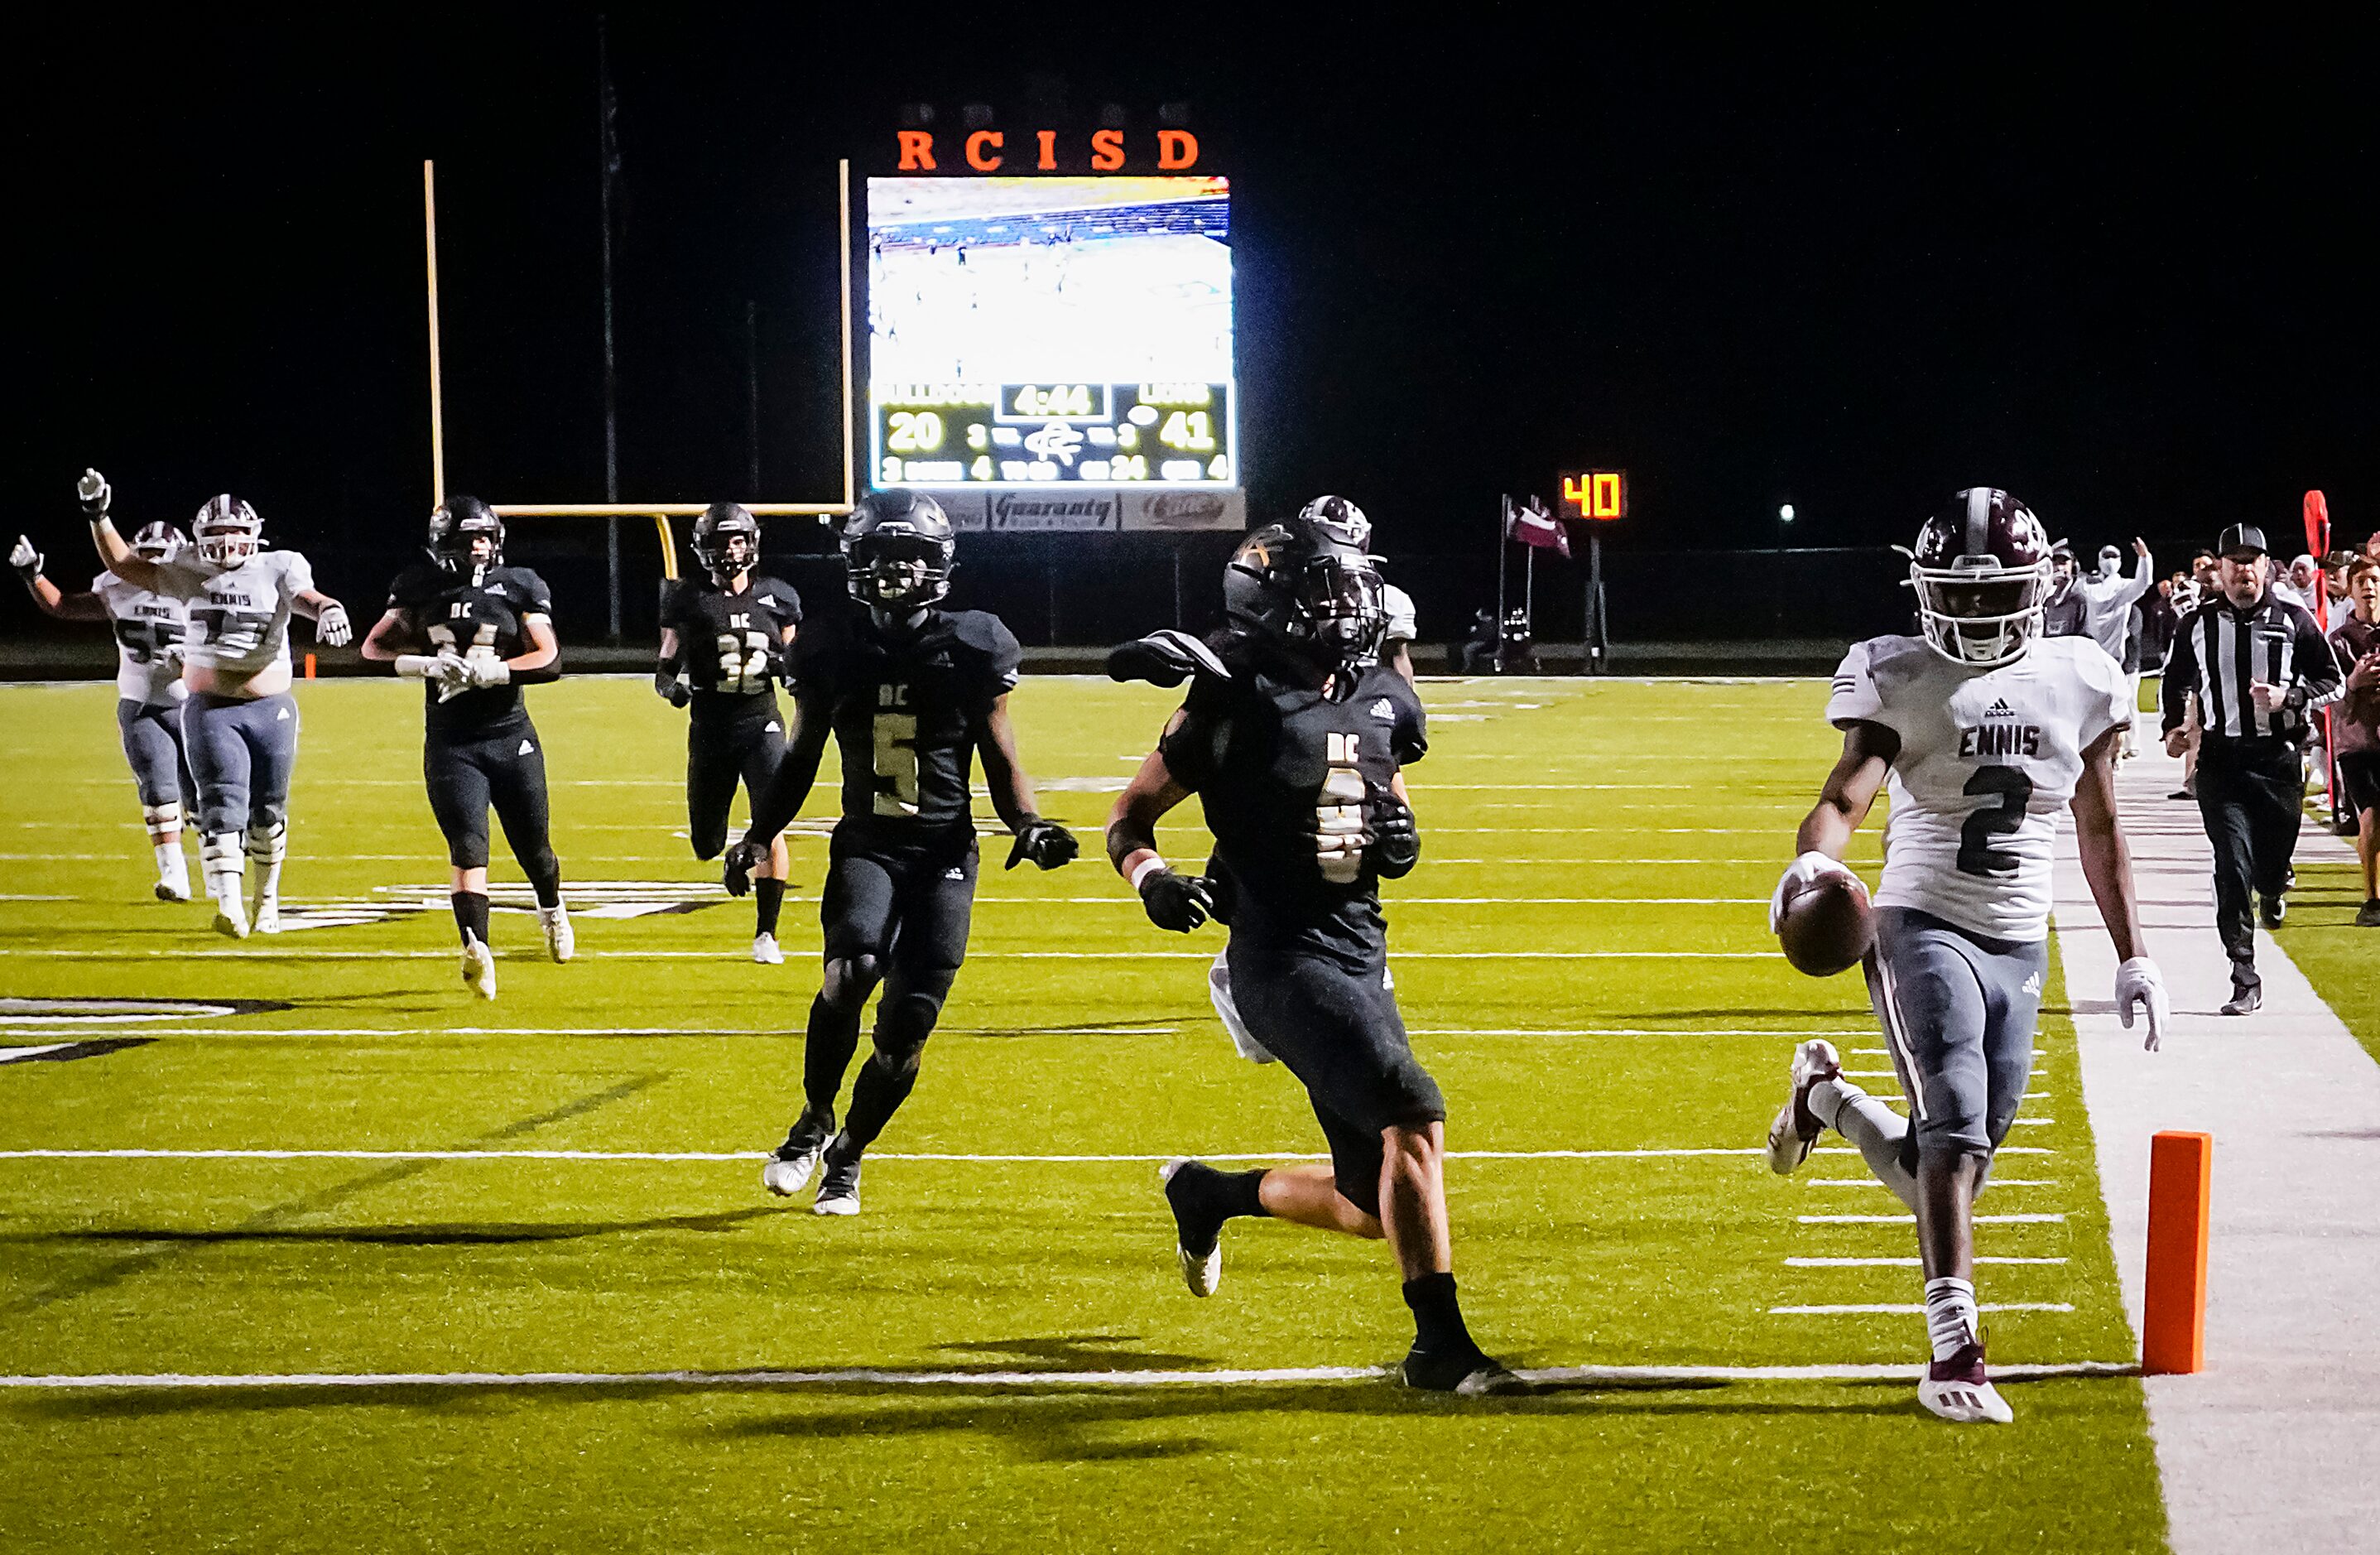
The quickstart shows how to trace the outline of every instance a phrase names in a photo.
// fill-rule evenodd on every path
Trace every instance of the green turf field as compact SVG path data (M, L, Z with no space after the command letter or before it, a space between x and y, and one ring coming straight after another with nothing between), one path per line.
M1309 1153L1320 1138L1291 1080L1232 1057L1202 987L1218 935L1162 936L1096 856L1049 876L986 869L972 951L914 1098L868 1160L863 1217L828 1221L760 1192L758 1160L790 1122L813 963L823 826L797 836L786 967L749 964L750 918L685 851L682 720L636 680L574 680L535 692L581 955L565 968L538 959L533 919L500 912L503 998L480 1003L456 980L441 847L418 782L419 692L382 681L307 685L287 905L348 921L236 945L206 931L206 908L157 905L104 686L0 690L7 895L0 900L0 993L276 1002L288 1007L79 1027L17 1021L0 1043L152 1038L95 1057L0 1064L0 1151L152 1149L160 1157L0 1157L0 1372L12 1375L907 1370L944 1381L638 1379L547 1385L0 1391L0 1544L10 1549L785 1550L1299 1549L2102 1550L2163 1549L2164 1519L2138 1381L2118 1375L2015 1383L2015 1429L1949 1428L1921 1414L1909 1381L1599 1381L1512 1402L1446 1402L1370 1380L968 1385L960 1373L1383 1367L1410 1335L1385 1250L1271 1224L1233 1223L1221 1294L1200 1303L1181 1289L1155 1169L1169 1153ZM1837 1034L1852 1071L1888 1071L1855 978L1804 980L1772 953L1763 904L1836 739L1819 720L1823 683L1432 683L1433 757L1412 774L1426 857L1392 895L1392 955L1415 1043L1449 1094L1451 1149L1449 1176L1464 1303L1483 1343L1526 1367L1908 1365L1923 1349L1916 1316L1775 1310L1916 1302L1914 1269L1789 1261L1913 1257L1905 1225L1799 1219L1899 1213L1841 1148L1781 1182L1756 1157L1795 1032ZM1983 1252L1982 1284L1987 1320L1996 1364L2129 1360L2069 1024L2050 1014L2028 1113L1984 1206ZM1160 692L1035 678L1013 700L1045 811L1091 832L1167 710ZM197 1151L489 1152L483 1159L194 1157Z

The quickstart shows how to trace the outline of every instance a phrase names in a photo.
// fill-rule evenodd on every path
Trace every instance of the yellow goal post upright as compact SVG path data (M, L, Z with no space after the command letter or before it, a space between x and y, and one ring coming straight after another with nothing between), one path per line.
M850 162L839 162L839 240L841 266L841 414L843 487L840 500L825 502L750 502L743 504L758 517L812 516L822 522L850 511L856 503L854 394L853 277ZM708 503L500 503L489 504L504 518L649 517L655 525L664 578L674 581L678 577L673 519L700 516ZM430 425L433 504L446 495L443 405L434 162L423 164L430 395Z

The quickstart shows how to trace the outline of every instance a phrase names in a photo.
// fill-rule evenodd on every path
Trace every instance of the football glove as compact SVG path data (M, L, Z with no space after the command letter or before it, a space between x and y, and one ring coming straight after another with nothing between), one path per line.
M749 893L753 872L770 857L771 850L768 844L757 842L748 835L729 846L722 857L722 886L731 897L740 898Z
M78 499L86 519L95 524L107 516L112 500L112 490L103 476L94 469L87 468L79 481Z
M1213 905L1210 885L1203 877L1181 875L1168 869L1152 869L1140 883L1139 893L1148 916L1157 927L1175 932L1189 932L1203 924L1211 916Z
M1202 671L1219 678L1229 678L1229 671L1217 655L1199 639L1183 631L1166 629L1111 650L1104 664L1111 678L1119 682L1143 681L1160 687L1176 686Z
M1786 903L1820 881L1834 876L1850 876L1852 872L1840 860L1814 850L1799 856L1782 875L1772 895L1769 911L1769 927L1772 935L1780 931Z
M19 535L9 555L8 564L29 585L41 576L44 561L43 554L35 549L27 536Z
M446 649L435 655L428 678L438 686L440 703L449 701L470 687L470 670L464 658Z
M1061 824L1032 815L1016 830L1014 844L1003 869L1013 869L1028 858L1039 870L1050 870L1072 861L1079 854L1079 844L1072 833Z
M2170 1017L2169 1001L2157 967L2152 960L2144 956L2134 956L2123 962L2117 970L2114 1000L2120 1023L2127 1031L2135 1026L2135 1005L2139 1006L2145 1022L2143 1051L2155 1051L2160 1049L2164 1028Z
M679 679L674 667L666 665L656 669L653 684L655 693L675 708L686 707L690 699L690 691Z
M331 647L344 647L351 639L352 630L349 617L343 605L332 601L322 608L315 621L315 637L321 644Z
M1420 841L1415 818L1408 804L1388 787L1374 785L1366 800L1366 824L1372 839L1366 852L1366 861L1379 876L1391 879L1402 878L1416 866L1420 854Z
M505 661L490 654L468 657L462 661L464 680L467 688L480 689L507 685L511 679L511 667Z

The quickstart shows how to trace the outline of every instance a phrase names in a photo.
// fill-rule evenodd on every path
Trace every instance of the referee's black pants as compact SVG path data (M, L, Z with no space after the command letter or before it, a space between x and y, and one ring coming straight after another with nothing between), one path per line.
M2277 738L2239 739L2208 735L2202 737L2197 766L2196 796L2213 856L2217 934L2231 960L2234 986L2254 986L2261 982L2253 968L2254 917L2252 892L2271 901L2284 892L2300 830L2303 787L2301 752L2295 743Z

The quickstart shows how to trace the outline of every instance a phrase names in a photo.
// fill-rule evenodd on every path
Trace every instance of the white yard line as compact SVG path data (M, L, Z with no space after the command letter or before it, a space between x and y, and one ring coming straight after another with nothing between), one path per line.
M2079 1033L2082 1078L2127 1314L2137 1331L2143 1313L2149 1136L2163 1129L2205 1132L2215 1136L2204 1373L2144 1382L2176 1555L2266 1549L2310 1553L2371 1549L2380 1518L2380 1341L2371 1321L2380 1270L2374 1210L2380 1193L2380 1070L2269 936L2258 935L2265 1007L2256 1015L2231 1019L2214 1013L2228 993L2227 959L2213 930L2209 856L2195 805L2163 797L2179 785L2180 766L2145 741L2142 755L2119 768L2119 791L2152 953L2164 971L2176 1015L2159 1053L2150 1053L2109 1013L2115 958L2077 865L2070 829L2058 841L2056 925ZM2301 856L2346 857L2344 845L2308 823L2301 835Z
M1911 1257L1788 1257L1781 1261L1788 1268L1858 1268L1879 1267L1917 1269L1922 1267L1922 1258ZM1973 1260L1976 1265L2038 1266L2064 1266L2070 1260L2064 1257L1979 1256Z
M1767 1309L1770 1315L1824 1316L1871 1315L1923 1315L1926 1309L1923 1303L1877 1303L1872 1304L1809 1305L1777 1306ZM1980 1303L1975 1310L1985 1314L2017 1312L2070 1313L2075 1310L2071 1304L2045 1302Z
M530 1149L133 1148L22 1148L0 1149L0 1160L304 1160L461 1161L545 1161L708 1163L768 1160L768 1151L626 1151ZM1604 1149L1458 1150L1445 1152L1450 1160L1647 1160L1754 1157L1766 1153L1758 1148L1608 1148ZM1032 1153L869 1152L868 1161L999 1164L1163 1163L1185 1153ZM1320 1160L1328 1156L1285 1149L1281 1151L1196 1154L1196 1159L1210 1161Z
M293 937L285 949L219 948L0 949L0 956L26 960L120 961L159 959L285 959L313 961L395 960L453 960L453 950L324 950ZM1774 951L1648 950L1572 950L1561 951L1398 952L1392 959L1401 962L1419 960L1774 960ZM969 960L1212 961L1214 952L1120 949L1109 951L969 951ZM735 954L718 950L580 950L575 959L644 960L735 960ZM524 950L498 959L536 961L543 958Z
M1836 1225L1863 1224L1914 1225L1914 1216L1911 1214L1831 1214L1796 1216L1798 1223ZM2034 1213L1983 1214L1973 1216L1973 1224L2012 1224L2063 1223L2067 1218L2063 1212L2038 1212Z
M751 1391L853 1388L984 1390L1252 1386L1384 1381L1396 1375L1390 1367L1317 1367L1253 1369L1091 1371L1036 1370L906 1370L884 1368L519 1372L183 1373L0 1375L0 1390L159 1391L412 1389L656 1389ZM1918 1369L1909 1364L1758 1366L1596 1366L1536 1368L1519 1372L1527 1380L1554 1386L1644 1388L1668 1383L1858 1382L1915 1379ZM2136 1367L2128 1361L2076 1361L1993 1367L1994 1380L2005 1382L2067 1377L2130 1375Z

